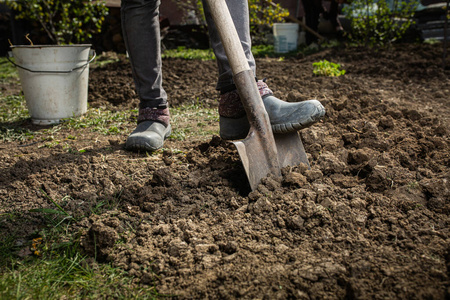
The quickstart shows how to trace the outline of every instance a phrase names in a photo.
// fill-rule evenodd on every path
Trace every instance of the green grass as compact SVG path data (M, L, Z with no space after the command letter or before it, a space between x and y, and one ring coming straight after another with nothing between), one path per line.
M80 117L69 118L64 120L60 124L56 125L49 129L43 130L38 132L34 132L20 126L25 120L29 118L28 110L23 96L0 96L0 124L3 124L0 128L0 141L23 141L32 139L37 135L43 135L50 134L63 129L80 129L87 128L91 131L104 135L114 135L123 133L127 131L126 125L134 122L131 117L132 114L137 112L137 110L131 110L115 112L99 108L92 108L88 109L87 113Z
M318 76L338 77L339 76L343 75L347 72L345 70L341 70L341 65L336 63L330 62L326 60L321 60L321 61L313 63L313 73Z
M198 102L175 107L171 107L171 122L173 130L172 134L169 138L177 140L184 140L193 136L204 136L218 133L217 130L205 130L205 128L218 123L218 115L215 109L206 107L202 103ZM87 113L81 117L77 118L70 118L58 126L62 129L66 128L71 129L80 129L87 128L93 132L97 132L103 135L112 135L125 134L129 133L130 127L135 125L137 113L136 109L117 112L113 112L99 108L95 109L89 109Z
M8 96L2 97L0 94L0 141L22 141L29 140L34 138L35 133L27 129L20 126L20 124L24 119L28 118L28 110L26 107L25 101L23 96Z
M272 45L257 45L252 47L252 53L256 58L263 57L278 57L283 56L274 52L274 46Z
M128 134L131 128L136 123L137 109L113 112L102 108L89 108L86 114L80 117L69 118L64 120L59 124L47 129L36 131L31 131L21 126L24 121L29 118L28 111L26 107L24 96L8 96L6 97L0 97L0 123L2 126L0 129L0 141L21 141L32 140L39 136L50 148L52 144L57 143L52 137L56 132L67 129L72 130L87 130L98 133L102 135L113 135ZM171 120L173 128L173 132L171 138L177 140L184 140L193 136L205 136L219 133L215 130L207 129L214 126L218 121L218 115L215 109L209 108L198 102L171 108Z
M107 263L98 263L94 259L84 255L80 246L79 236L74 227L78 218L72 216L63 209L64 203L70 200L70 197L65 197L58 202L48 197L54 208L43 208L31 210L30 213L41 214L44 223L41 229L28 237L20 237L14 232L0 234L0 299L141 299L154 299L161 298L153 286L135 284L135 278L122 269L114 267ZM25 217L27 213L12 212L0 214L0 222L10 222L14 224ZM91 213L104 211L97 203Z
M112 298L133 299L156 299L159 295L153 287L134 284L133 279L125 271L107 264L98 264L82 255L76 243L67 243L64 250L52 251L39 256L34 255L21 261L16 259L12 259L10 265L0 269L0 299L107 299Z
M14 66L4 57L0 57L0 80L7 80L14 79L18 79L18 73L15 66Z
M183 47L179 47L176 49L165 50L162 55L163 58L180 58L190 60L199 60L203 61L208 60L214 60L215 56L212 49L191 49ZM257 45L252 47L252 52L254 56L259 58L262 57L290 57L298 55L298 51L295 51L288 53L279 54L274 52L274 45Z
M190 60L203 60L201 61L210 60L214 60L215 56L212 50L213 49L191 49L184 47L181 46L176 49L172 49L166 50L162 53L162 57L165 58L180 58Z
M89 128L93 132L97 132L103 135L115 135L123 133L128 130L126 126L133 122L134 123L131 116L137 114L137 110L129 110L114 112L100 108L90 108L87 113L80 117L69 118L60 124L61 129L67 128L76 130L78 129Z
M20 96L10 95L11 96L0 97L0 123L13 123L21 120L28 117L28 110L26 106L24 97Z
M179 140L183 141L192 137L214 135L218 135L218 123L219 117L216 109L207 107L199 102L187 104L177 107L171 107L171 115L172 133L169 139Z

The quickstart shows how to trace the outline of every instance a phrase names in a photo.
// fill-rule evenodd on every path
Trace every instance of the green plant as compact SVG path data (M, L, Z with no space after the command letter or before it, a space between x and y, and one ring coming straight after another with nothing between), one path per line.
M63 44L80 43L92 37L92 34L99 33L108 11L104 1L96 0L86 0L82 1L76 0L0 0L0 3L4 3L16 12L16 18L38 23L48 36L52 43L57 44Z
M367 47L380 47L388 45L398 40L403 37L410 26L414 24L413 16L418 5L419 1L415 0L406 1L402 0L355 0L349 5L342 9L351 23L351 30L347 35L351 41L359 45L363 45Z
M330 62L326 60L320 60L322 61L312 63L314 68L313 71L314 75L323 76L335 77L339 76L344 75L346 71L344 70L340 70L341 66L341 65L336 63Z

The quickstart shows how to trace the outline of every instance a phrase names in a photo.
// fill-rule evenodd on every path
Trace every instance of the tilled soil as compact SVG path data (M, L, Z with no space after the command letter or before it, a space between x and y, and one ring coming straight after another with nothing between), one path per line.
M442 299L450 297L449 162L450 73L442 68L442 45L397 45L390 50L370 51L358 48L330 49L305 58L279 59L258 59L258 77L265 78L277 97L293 102L316 98L323 103L328 111L323 121L300 132L312 167L301 165L284 168L282 178L267 178L251 193L237 152L233 146L216 136L200 137L185 141L169 139L161 153L152 155L124 151L126 135L112 136L97 135L88 129L55 132L57 139L63 140L74 149L86 149L83 153L65 148L15 142L0 142L0 213L19 213L22 217L1 220L0 234L14 232L28 238L43 225L42 214L28 212L30 208L53 207L49 199L63 199L64 208L78 220L73 231L78 231L86 254L127 270L139 283L154 285L160 293L180 298L313 299ZM215 90L216 64L212 61L203 61L163 60L165 85L172 106L199 101L215 108L218 96ZM128 61L122 58L119 62L90 70L90 106L113 110L136 107L137 102ZM347 73L337 78L313 76L312 63L322 59L340 63Z

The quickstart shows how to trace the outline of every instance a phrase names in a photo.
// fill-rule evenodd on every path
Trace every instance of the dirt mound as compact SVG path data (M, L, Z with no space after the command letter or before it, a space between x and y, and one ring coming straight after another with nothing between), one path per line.
M84 216L77 225L85 252L101 261L108 261L126 270L144 284L154 284L160 293L187 298L345 299L444 299L449 296L450 245L449 241L450 184L449 159L450 74L441 68L442 49L435 45L399 45L390 50L370 51L363 49L332 49L301 59L258 59L258 72L280 98L295 101L316 98L326 106L327 114L324 121L300 132L312 167L302 165L284 168L282 178L267 178L251 193L236 149L214 135L206 141L188 141L168 140L163 154L152 156L126 152L123 148L126 135L110 138L85 131L78 132L74 147L89 149L81 154L68 152L64 149L32 146L22 147L17 143L1 143L0 194L3 212L46 206L49 201L43 192L58 200L68 195L71 200L65 208L74 216ZM163 60L165 84L172 106L188 102L202 101L216 107L217 93L214 89L216 70L215 62ZM137 105L128 61L121 61L91 71L89 103L93 106L117 110ZM314 77L311 63L322 59L340 63L347 73L338 78ZM0 225L0 232L27 225L30 232L42 222L39 215L29 214L22 219ZM98 215L93 208L100 206L109 210Z

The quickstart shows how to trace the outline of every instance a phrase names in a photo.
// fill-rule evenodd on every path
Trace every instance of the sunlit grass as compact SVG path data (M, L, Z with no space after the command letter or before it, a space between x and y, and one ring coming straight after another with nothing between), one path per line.
M53 126L47 129L34 132L22 127L21 124L29 118L28 112L23 96L9 96L5 97L0 97L0 123L3 124L0 130L0 140L7 141L21 141L33 139L36 135L40 135L42 139L47 140L47 136L51 136L56 132L67 129L72 130L88 130L91 132L96 132L102 135L114 135L127 134L136 123L137 109L118 111L112 111L101 108L89 108L87 112L82 116L64 119L61 123ZM173 129L171 139L184 140L193 136L204 136L218 133L218 116L216 109L205 106L200 103L194 103L171 108L171 121Z
M9 123L16 122L27 117L28 115L28 110L26 106L25 100L23 96L17 96L13 95L1 97L0 94L0 123Z
M165 50L162 55L163 58L180 58L190 60L214 60L215 56L212 49L191 49L183 47L179 47L176 49ZM256 58L265 57L288 57L297 55L297 51L282 54L274 52L274 45L256 45L252 47L252 53Z
M18 79L18 73L15 66L8 61L7 58L3 57L0 57L0 80L5 81L3 80Z
M24 262L18 262L10 267L3 270L0 274L0 299L7 299L106 299L110 298L115 299L157 299L158 294L153 287L135 285L125 271L108 265L100 265L94 269L84 262L87 259L77 252L72 254L61 254L49 259L37 258Z
M28 110L26 106L24 97L11 95L2 97L0 93L0 141L22 141L34 138L34 133L31 131L16 124L21 122L28 117Z
M0 215L0 222L8 222L15 223L29 213L40 214L44 222L38 231L27 237L19 236L14 232L3 233L0 237L0 299L155 299L160 296L153 286L136 284L136 279L124 270L107 263L100 263L83 254L77 229L77 223L81 217L75 217L71 215L64 209L64 205L71 199L67 196L57 201L46 196L54 206L43 208L34 209L27 212L16 212L4 213ZM108 209L108 205L100 205L101 200L90 209L92 214L99 213Z
M219 117L216 109L208 107L199 102L190 104L186 104L178 107L171 108L171 113L172 133L170 137L171 139L180 140L182 141L190 138L196 136L218 135L218 123Z
M90 108L87 113L79 117L65 119L59 126L62 128L75 129L82 129L86 128L93 132L97 132L103 135L114 135L123 133L128 130L127 125L136 122L132 119L132 115L137 115L137 110L127 110L115 112L100 108Z
M190 60L214 60L215 56L212 50L213 49L192 49L184 47L179 47L176 49L172 49L166 50L162 53L162 57L165 58L180 58Z

